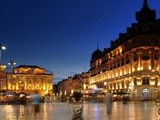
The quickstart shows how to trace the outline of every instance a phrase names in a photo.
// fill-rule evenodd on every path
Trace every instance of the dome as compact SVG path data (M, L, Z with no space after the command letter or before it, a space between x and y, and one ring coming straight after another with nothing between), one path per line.
M95 50L92 54L92 59L93 59L102 53L102 51L97 48L97 50Z

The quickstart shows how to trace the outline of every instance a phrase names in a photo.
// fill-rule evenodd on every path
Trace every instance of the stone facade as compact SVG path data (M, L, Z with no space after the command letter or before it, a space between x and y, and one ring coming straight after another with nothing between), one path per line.
M36 90L37 91L43 96L47 94L53 95L53 79L54 75L51 73L52 74L47 74L44 69L39 67L35 65L20 65L20 66L13 68L13 72L11 73L7 73L6 76L6 89L7 91L18 92L23 92L31 94Z
M108 91L112 91L112 93L129 93L131 99L154 99L160 96L160 58L160 19L156 19L156 11L149 8L147 0L144 0L142 9L138 12L136 14L137 23L132 23L131 27L128 27L126 33L120 33L119 38L114 41L111 41L110 47L106 48L102 51L98 49L93 52L90 63L90 70L91 74L90 79L90 89L98 88L102 88Z
M7 85L6 84L6 66L4 65L0 65L0 90L3 90L1 91L5 90Z
M89 82L90 73L88 72L84 72L81 74L76 74L73 76L68 77L68 78L63 80L59 82L58 81L57 88L57 93L54 93L61 98L62 97L68 97L72 96L74 91L78 91L82 93L84 93L88 90Z

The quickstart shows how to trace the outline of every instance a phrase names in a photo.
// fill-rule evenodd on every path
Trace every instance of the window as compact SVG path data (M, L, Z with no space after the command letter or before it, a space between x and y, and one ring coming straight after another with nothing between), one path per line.
M142 84L145 85L149 85L149 79L147 78L143 78Z
M134 61L137 61L137 57L134 57Z
M124 59L121 64L122 67L124 64Z
M126 64L130 64L128 63L130 62L128 58L126 61Z
M155 56L155 60L158 60L158 56L159 55Z
M149 60L151 58L147 55L143 55L142 58L142 60Z

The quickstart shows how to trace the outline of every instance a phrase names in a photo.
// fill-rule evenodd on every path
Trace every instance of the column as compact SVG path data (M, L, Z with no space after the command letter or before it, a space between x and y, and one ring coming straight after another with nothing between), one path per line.
M160 74L160 52L159 50L158 57L158 62L159 72Z
M151 70L154 70L154 62L155 58L154 60L155 56L155 53L152 49L150 52L150 62Z
M139 50L137 54L138 56L137 63L138 67L138 71L141 70L141 69L142 65L141 67L142 63L141 56L142 52L140 51Z
M130 72L132 75L133 69L133 61L134 63L133 57L133 53L130 53Z

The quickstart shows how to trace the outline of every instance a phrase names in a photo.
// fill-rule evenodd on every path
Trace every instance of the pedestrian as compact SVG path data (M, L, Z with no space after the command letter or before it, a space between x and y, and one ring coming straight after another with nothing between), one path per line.
M40 107L41 97L38 92L39 91L35 91L33 95L31 96L32 100L33 107L34 111L34 113L39 113L40 111Z
M110 91L106 93L106 105L107 115L109 119L111 119L112 107L112 95Z

